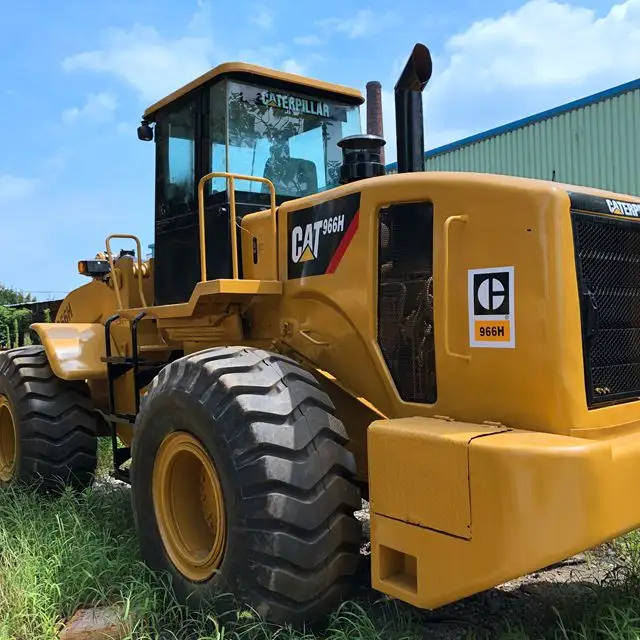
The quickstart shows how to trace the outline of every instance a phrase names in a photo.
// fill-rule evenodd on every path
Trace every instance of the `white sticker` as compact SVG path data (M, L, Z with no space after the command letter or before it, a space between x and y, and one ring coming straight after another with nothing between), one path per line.
M515 348L514 295L514 266L468 270L469 337L471 347L488 348Z

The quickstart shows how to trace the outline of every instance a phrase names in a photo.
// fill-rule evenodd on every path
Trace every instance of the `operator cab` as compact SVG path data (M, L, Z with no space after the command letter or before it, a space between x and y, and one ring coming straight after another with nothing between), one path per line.
M335 187L341 182L342 150L338 144L345 137L361 134L360 105L365 101L359 91L247 64L227 63L215 68L147 109L137 134L141 140L156 140L155 238L154 285L156 306L186 302L200 277L197 183L201 177L213 171L268 178L275 186L276 204ZM205 184L205 212L208 279L232 278L231 249L229 239L229 187L225 178L216 178ZM238 228L243 215L269 207L270 195L266 184L247 180L235 180L235 193Z

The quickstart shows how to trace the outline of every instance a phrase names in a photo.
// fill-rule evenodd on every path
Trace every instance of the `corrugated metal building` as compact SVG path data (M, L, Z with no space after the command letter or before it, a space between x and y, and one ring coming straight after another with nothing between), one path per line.
M601 92L426 152L425 169L439 171L475 171L554 180L567 183L607 189L640 196L640 78ZM387 165L388 173L397 172L397 164Z

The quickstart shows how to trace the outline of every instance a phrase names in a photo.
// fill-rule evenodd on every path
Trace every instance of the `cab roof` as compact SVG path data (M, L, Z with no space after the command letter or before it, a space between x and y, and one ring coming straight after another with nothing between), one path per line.
M152 121L155 113L195 89L211 81L225 77L247 80L258 82L265 79L273 81L277 84L288 85L290 89L294 85L310 90L315 93L332 94L335 99L354 105L360 105L364 103L364 98L359 90L349 87L318 80L295 74L280 71L256 65L239 62L227 62L217 66L148 107L143 114L143 118L148 121Z

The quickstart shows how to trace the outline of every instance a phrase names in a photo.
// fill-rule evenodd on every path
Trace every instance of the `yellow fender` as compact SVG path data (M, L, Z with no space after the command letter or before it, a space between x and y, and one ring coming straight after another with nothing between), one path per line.
M44 348L53 373L58 377L65 380L83 380L99 378L106 378L107 373L106 364L100 360L105 353L105 337L104 325L100 323L35 323L30 326L37 334Z
M107 374L106 364L100 360L105 354L104 320L117 311L117 301L114 291L103 282L93 280L69 293L60 306L53 323L35 323L30 326L38 336L44 348L54 374L64 380L86 380L106 378Z

